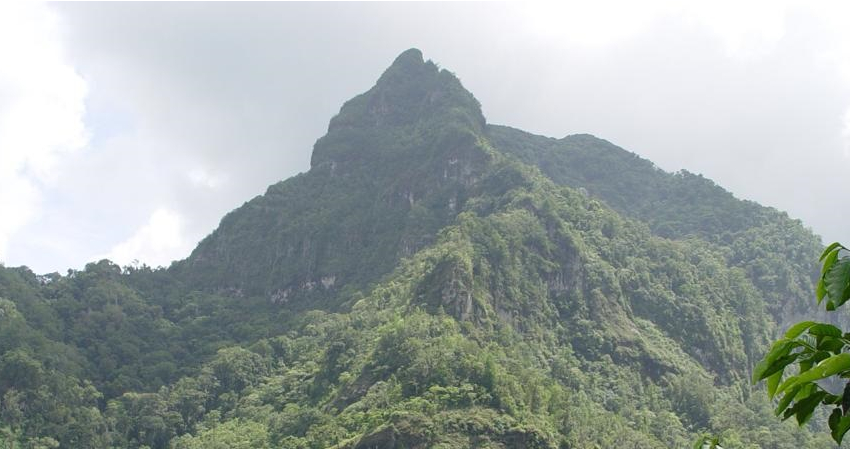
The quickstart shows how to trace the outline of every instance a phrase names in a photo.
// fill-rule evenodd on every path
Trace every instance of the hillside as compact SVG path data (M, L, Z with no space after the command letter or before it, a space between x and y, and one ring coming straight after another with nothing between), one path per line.
M745 200L740 200L710 180L684 170L674 174L665 172L651 162L601 139L588 135L576 135L555 139L534 135L508 127L489 125L487 129L488 139L501 150L514 156L525 163L539 167L554 182L580 189L600 199L620 213L646 223L655 235L677 240L696 238L716 246L725 253L727 264L745 270L749 279L760 289L775 320L785 325L799 314L812 316L813 282L819 274L817 262L822 246L819 238L815 236L798 220L791 219L786 213ZM822 320L829 321L830 317L822 316Z
M686 447L701 431L719 435L724 446L831 447L829 435L817 427L802 430L773 418L769 402L748 384L750 371L781 324L809 311L820 240L782 212L738 199L705 178L685 172L671 174L603 140L582 134L556 140L486 123L479 104L455 76L412 49L401 54L368 91L346 102L314 147L310 171L279 183L227 215L187 258L166 269L120 268L106 260L63 275L37 276L25 268L0 268L0 445L123 447Z

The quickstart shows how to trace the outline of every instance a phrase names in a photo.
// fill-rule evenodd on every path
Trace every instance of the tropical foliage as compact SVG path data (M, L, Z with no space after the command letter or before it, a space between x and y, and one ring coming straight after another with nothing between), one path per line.
M776 415L787 419L794 416L800 426L809 421L817 407L822 406L832 410L827 421L833 438L839 445L850 428L850 382L842 381L850 377L850 353L846 350L850 341L850 334L831 324L805 320L792 326L783 337L774 343L762 361L754 368L753 383L765 379L769 398L781 398L775 411ZM846 255L847 248L838 243L833 243L825 249L821 256L822 265L821 276L817 286L817 300L820 305L825 300L826 311L834 311L850 299L850 256ZM796 368L785 378L785 372L790 366Z

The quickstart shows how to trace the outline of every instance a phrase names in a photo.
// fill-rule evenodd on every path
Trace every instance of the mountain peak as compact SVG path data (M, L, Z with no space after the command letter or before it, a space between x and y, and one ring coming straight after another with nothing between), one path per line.
M480 130L485 122L478 102L471 93L464 88L457 77L449 71L440 68L431 60L425 60L421 51L414 47L401 53L383 73L371 89L345 103L337 116L332 119L329 126L329 132L339 129L407 126L435 119L443 121L448 120ZM448 117L459 112L462 117Z
M421 81L430 80L439 77L440 71L439 67L431 60L425 61L421 50L415 48L411 48L401 53L383 73L376 83L376 88L389 89L403 87L406 81L417 80Z
M387 70L387 72L395 70L403 70L409 68L414 68L426 65L422 52L416 48L412 48L403 52L398 56Z
M375 152L374 144L370 147L374 151L360 151L352 153L350 144L356 140L371 139L397 132L408 134L410 128L435 132L449 128L475 134L483 134L486 123L479 103L472 94L463 87L459 79L449 71L440 68L433 61L424 59L421 50L411 48L401 53L382 74L372 88L346 102L330 122L327 135L316 142L311 160L311 168L321 164L356 159L373 161L383 157Z

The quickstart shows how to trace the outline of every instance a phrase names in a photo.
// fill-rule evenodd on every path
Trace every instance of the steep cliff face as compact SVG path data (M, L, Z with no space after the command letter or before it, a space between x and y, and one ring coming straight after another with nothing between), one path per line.
M204 239L188 259L174 267L201 288L261 296L286 304L301 299L332 305L343 288L360 289L391 271L401 257L408 257L432 242L437 231L451 221L464 206L471 188L477 183L493 155L480 138L484 123L478 102L462 86L454 75L423 59L420 51L413 49L401 54L371 89L346 103L331 121L328 133L316 142L309 172L270 187L267 192L227 215L213 234Z

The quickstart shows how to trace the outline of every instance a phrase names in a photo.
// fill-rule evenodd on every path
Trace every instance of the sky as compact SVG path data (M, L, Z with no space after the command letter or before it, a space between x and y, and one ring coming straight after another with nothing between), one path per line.
M106 257L124 266L138 262L157 267L187 257L198 241L214 230L222 216L279 181L309 169L311 149L345 100L369 89L399 53L412 47L456 75L481 103L488 121L554 137L588 132L636 153L670 172L682 169L707 176L739 197L784 210L828 241L850 242L850 183L846 179L850 161L850 2L776 1L714 2L595 1L536 3L62 3L0 2L0 261L7 266L26 265L38 273L63 272Z

